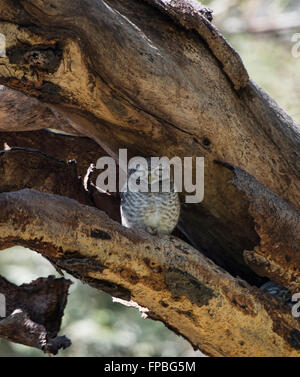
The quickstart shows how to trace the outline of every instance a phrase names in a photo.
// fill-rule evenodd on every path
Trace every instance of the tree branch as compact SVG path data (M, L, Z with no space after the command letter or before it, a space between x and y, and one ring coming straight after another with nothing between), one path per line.
M298 346L295 340L300 333L299 321L292 317L288 308L282 306L272 297L238 279L234 278L207 259L200 253L182 241L173 237L162 239L127 229L112 221L100 211L65 198L32 190L24 190L17 192L0 194L0 243L1 249L17 244L23 245L39 252L51 259L55 264L92 285L124 299L136 301L140 305L148 309L147 313L150 318L159 319L176 332L184 336L197 348L209 355L299 356Z
M244 259L249 266L261 276L265 276L272 280L277 282L284 286L289 288L293 293L299 292L300 288L300 273L299 269L300 263L300 214L294 207L269 190L258 182L251 176L239 168L231 165L221 163L221 165L233 172L232 177L227 183L234 186L241 193L246 206L248 206L248 212L252 217L255 224L255 229L260 239L252 250L244 250L243 255Z
M228 207L239 207L246 227L250 222L254 222L256 240L254 244L249 243L247 248L242 249L243 245L236 244L235 247L241 247L238 259L233 257L224 262L223 249L224 245L219 246L213 244L215 228L213 219L207 218L202 227L203 231L195 238L190 232L194 218L190 215L186 220L186 224L179 226L189 238L209 247L203 252L209 257L215 259L217 263L236 276L240 270L248 280L259 285L264 281L248 271L244 261L260 276L269 278L289 288L294 293L300 290L300 276L298 267L300 263L300 255L298 251L300 247L300 215L293 207L271 192L253 178L240 169L227 164L219 163L220 176L218 189L227 205L224 212L224 217ZM0 152L0 171L3 177L0 184L0 192L16 191L26 188L32 188L45 192L57 194L75 199L83 204L94 205L107 213L110 218L120 222L119 197L102 194L89 186L90 192L84 190L82 180L78 179L77 167L75 163L67 163L57 160L38 151L20 148L14 148L8 151ZM54 134L48 135L47 130L30 133L26 144L33 145L34 141L41 140L41 145L45 145L49 151L53 148L53 152L56 156L67 155L76 151L76 144L82 139L82 145L77 147L84 147L84 142L94 144L89 139L68 137ZM229 243L231 240L231 233L236 231L228 225L223 234L230 234ZM83 157L80 164L85 167L90 161L85 161ZM62 153L60 143L67 139ZM92 180L96 181L97 171L95 170ZM95 154L89 151L90 158L96 158ZM43 135L48 137L42 140Z
M38 145L42 146L51 153L51 156L34 149L16 147L0 152L0 173L2 177L0 184L0 192L16 191L26 188L32 188L44 192L52 193L68 197L76 200L84 204L93 205L107 213L111 218L120 222L120 202L118 196L107 195L96 190L94 186L90 184L87 191L84 189L83 180L78 177L78 166L75 161L65 162L52 157L53 155L64 158L73 156L78 158L79 164L82 174L86 174L87 167L91 164L93 158L98 158L96 154L102 150L90 140L86 138L75 138L54 134L50 134L46 131L37 131L39 132L17 134L16 139L12 133L0 133L0 137L4 136L3 141L7 141L13 145L17 142L21 145ZM87 177L89 183L95 182L97 175ZM88 147L93 144L94 149L80 150L80 148ZM42 136L48 136L44 140Z
M56 354L59 349L68 347L72 343L64 336L57 337L67 299L68 290L71 282L63 278L57 279L51 276L47 278L40 278L29 284L25 284L17 286L0 277L0 293L5 296L6 312L5 318L0 320L0 337L13 342L18 343L37 348L46 353Z
M211 20L206 15L205 8L196 0L189 0L188 2L184 0L145 0L150 4L154 5L181 25L188 30L195 30L208 45L214 55L222 65L224 71L228 76L232 82L236 90L239 90L247 86L249 78L248 74L239 55L225 39L215 26L210 22Z
M4 130L7 131L22 131L39 130L45 128L50 128L62 130L71 134L80 135L72 126L70 121L34 98L29 97L19 92L2 86L0 89L0 131Z
M241 220L242 212L236 208L225 212L223 201L217 196L215 188L219 186L220 175L213 161L220 160L238 166L299 210L300 197L299 162L300 139L299 128L267 95L250 80L245 88L237 92L221 69L219 62L197 31L184 29L172 20L176 16L183 20L183 15L172 8L167 9L169 17L155 7L140 1L57 1L55 9L44 1L31 0L16 4L6 0L0 0L0 8L6 8L0 27L0 31L7 36L7 58L0 59L0 82L49 103L72 120L77 131L94 139L110 154L116 157L119 148L126 147L131 155L204 156L206 164L205 185L205 198L202 204L183 209L183 223L191 215L195 219L189 232L192 240L197 239L204 220L207 229L211 218L219 232L215 232L213 244L224 245L219 247L226 259L228 255L239 254L250 245L255 245L257 238L252 221L248 222L245 236L245 223ZM199 15L191 6L187 6L185 16L196 27L206 27L208 33L215 33L208 20ZM229 243L223 232L228 223L235 230ZM44 60L42 65L29 58L34 50ZM215 37L215 49L223 53L223 39ZM236 54L226 45L227 51L232 53L232 59L228 59L230 65ZM205 250L206 245L198 242L197 247ZM235 249L228 244L241 245ZM22 25L35 25L28 28Z
M34 188L44 192L49 192L69 197L75 199L84 204L92 204L87 192L85 191L82 183L78 176L77 167L74 161L68 163L58 160L39 151L22 148L14 148L0 152L0 171L3 178L0 183L0 192L15 191L25 188Z
M259 286L265 276L296 290L299 285L299 225L300 193L300 137L299 126L265 93L248 78L238 56L209 22L194 6L182 0L125 1L55 0L55 6L44 0L0 1L0 30L7 38L7 57L0 58L0 82L48 104L65 119L69 119L77 132L93 139L109 154L117 158L118 149L126 147L130 155L195 157L205 156L205 199L199 205L182 205L181 228L195 246L229 272ZM125 256L121 258L115 275L107 268L98 276L99 265L84 279L119 296L126 296L131 289L140 304L149 307L157 318L167 318L166 323L198 345L199 339L208 354L241 354L243 349L238 341L245 342L248 354L293 354L287 344L297 344L298 327L290 324L290 313L280 322L273 306L268 306L255 289L238 287L237 280L224 273L224 282L209 269L204 268L208 262L191 252L197 263L197 272L193 271L194 261L187 258L191 265L183 270L217 293L215 298L210 300L208 315L203 306L200 312L186 299L180 308L167 292L159 277L158 286L170 301L160 316L156 297L144 281L145 277L155 284L157 278L144 271L145 265L139 259L138 252L152 260L142 243L128 241L128 232L117 226L113 246L114 254L117 249L135 253L140 264L131 266ZM82 209L78 203L72 202L79 212L59 219L77 242L78 250L85 255L83 265L87 270L91 269L89 254L95 255L94 249L110 245L109 240L97 241L97 233L101 238L104 224L91 237L83 236L85 247L71 231L78 226L77 219ZM61 228L57 225L49 236L50 253L61 263L56 246L72 250L75 261L63 266L85 276L81 258L77 258L71 243L56 245ZM26 236L12 239L13 226L8 238L41 250L43 243ZM185 258L184 252L176 249L178 240L166 243L168 259L173 254ZM233 329L235 324L247 332L248 340L240 340L240 334ZM155 263L163 257L148 243ZM215 302L223 308L228 325L222 319ZM130 269L138 275L134 288L132 283ZM206 281L205 275L217 280L216 287ZM173 263L180 269L179 262L157 263L161 268ZM210 332L210 327L220 333L217 341ZM100 259L104 266L106 259L113 265L109 255ZM151 242L162 248L162 242L151 238ZM36 221L25 225L41 227ZM245 306L251 315L241 314ZM195 315L194 320L180 310ZM91 234L89 227L81 232ZM235 339L229 341L233 330ZM32 180L25 184L32 188ZM44 216L36 207L36 214ZM64 206L55 199L56 205ZM223 165L214 163L222 160Z
M4 144L6 144L12 148L17 147L27 149L32 149L40 151L49 156L53 157L58 160L68 162L72 160L76 161L78 171L78 175L84 178L91 164L96 164L99 158L108 154L95 142L88 137L64 135L44 130L39 130L37 131L15 132L0 132L0 149L4 148Z

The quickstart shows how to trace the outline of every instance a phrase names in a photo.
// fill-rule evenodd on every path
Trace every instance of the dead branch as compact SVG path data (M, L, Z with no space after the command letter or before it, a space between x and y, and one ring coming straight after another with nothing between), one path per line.
M0 319L0 337L13 342L18 343L37 348L46 353L56 354L59 349L68 347L72 343L64 336L57 336L60 327L63 314L67 299L68 290L71 282L63 278L56 279L52 276L45 278L40 278L29 284L24 284L20 286L16 286L0 276L0 292L5 296L6 310L6 314L5 318Z

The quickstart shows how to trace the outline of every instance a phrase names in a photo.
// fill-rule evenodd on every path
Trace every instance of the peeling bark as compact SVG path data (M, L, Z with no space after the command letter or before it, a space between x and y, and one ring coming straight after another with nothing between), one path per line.
M249 203L249 212L252 216L255 223L255 229L260 238L259 244L255 246L254 250L244 250L244 256L245 260L248 265L261 276L266 276L272 280L276 280L282 285L290 289L291 292L295 293L300 291L300 228L300 214L294 207L266 188L239 168L230 167L234 173L234 177L230 183L234 185L237 189L244 193Z
M46 353L55 354L62 348L70 347L71 343L65 336L57 336L60 327L63 314L67 299L68 290L71 282L63 278L57 279L50 276L47 278L40 278L29 284L25 284L17 286L0 277L0 293L5 295L6 301L6 314L5 318L0 319L0 337L10 341L37 348Z

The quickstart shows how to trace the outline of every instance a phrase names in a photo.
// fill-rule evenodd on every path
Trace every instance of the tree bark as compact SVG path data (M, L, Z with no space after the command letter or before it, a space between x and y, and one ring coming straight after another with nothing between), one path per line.
M29 284L24 284L17 287L0 276L0 293L5 293L6 301L6 317L0 320L0 337L14 342L37 348L46 353L52 354L56 354L61 348L65 348L71 345L70 340L64 336L57 336L60 327L63 314L67 299L68 289L71 283L70 281L63 278L58 279L54 279L52 275L47 278L40 278Z
M45 105L36 99L25 95L14 90L2 86L0 89L0 131L9 129L9 131L27 131L44 129L45 128L62 130L71 134L80 135L71 125L71 122L67 119Z
M117 158L119 148L127 147L130 155L195 157L205 156L205 197L202 203L194 205L183 204L180 228L189 241L198 249L198 258L203 258L202 252L230 274L233 282L238 277L257 287L268 278L284 285L294 293L300 290L299 258L300 252L299 224L300 174L300 127L261 89L250 79L238 55L206 17L201 7L194 2L162 0L131 1L119 0L96 1L88 0L54 0L50 2L41 0L0 0L0 32L6 36L8 57L0 58L0 83L35 98L19 97L14 100L29 109L33 106L38 115L36 123L32 121L30 111L17 114L0 98L0 130L9 131L57 127L73 134L85 135L97 142L105 152ZM177 328L172 321L183 324L186 314L174 314L170 309L174 303L166 309L158 305L149 310L208 354L243 354L243 347L237 345L238 336L225 335L227 315L234 324L236 308L232 300L226 304L226 316L215 315L213 323L203 318ZM296 351L288 344L291 335L297 340L297 324L285 325L293 318L273 322L265 317L267 312L259 305L266 295L256 292L252 305L258 305L245 322L242 315L237 321L240 334L247 328L245 354L294 355ZM178 295L189 311L198 310L189 295ZM100 279L113 285L122 277L119 269L118 278L109 274ZM133 257L128 261L123 261L141 280ZM190 270L177 266L179 273L188 273L204 284L197 272L193 275ZM88 249L89 241L85 237L86 245L80 244L79 253L95 253ZM217 328L225 330L219 339L214 339L210 331ZM213 292L221 295L222 280L219 276ZM32 248L39 248L34 242L26 241L20 236L15 242L23 243L30 242ZM137 302L143 306L151 303L135 294ZM166 320L162 313L169 310L175 318ZM213 274L216 265L208 263L206 268ZM263 319L267 324L263 329L255 322ZM274 331L281 334L283 340L274 340ZM119 255L126 248L120 239ZM8 115L13 122L2 124ZM241 297L230 285L234 296ZM211 310L212 299L205 310ZM194 249L184 246L194 255ZM226 350L221 344L222 339L226 344ZM49 127L48 118L54 119ZM31 198L33 206L36 193ZM151 242L163 242L151 238ZM229 305L233 311L230 318ZM167 257L162 253L160 260ZM118 232L125 232L120 226Z
M6 248L17 243L46 255L55 264L93 286L123 299L135 301L141 306L148 309L142 311L151 318L162 321L173 330L187 338L195 348L199 348L208 355L221 356L271 356L299 356L300 329L299 321L291 316L289 309L278 303L276 299L251 286L239 279L235 279L189 245L174 237L161 239L142 232L136 232L125 228L109 219L104 213L94 208L80 204L68 198L26 189L17 192L0 194L0 248Z

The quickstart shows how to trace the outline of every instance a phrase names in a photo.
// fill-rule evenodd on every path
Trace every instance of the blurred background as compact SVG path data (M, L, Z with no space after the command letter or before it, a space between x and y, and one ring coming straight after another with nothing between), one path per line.
M273 97L273 99L293 117L296 122L300 123L300 0L209 0L201 2L214 11L214 23L240 55L252 79ZM72 346L57 356L203 356L199 351L195 352L187 342L170 331L161 323L142 318L136 309L130 309L112 301L111 297L92 288L67 275L66 276L75 283L72 284L60 334L66 334L72 341ZM0 253L0 274L16 284L25 283L42 276L57 275L56 271L46 260L36 253L20 247L15 247ZM31 348L7 342L0 338L0 356L43 356L42 352ZM299 47L295 46L298 40Z

